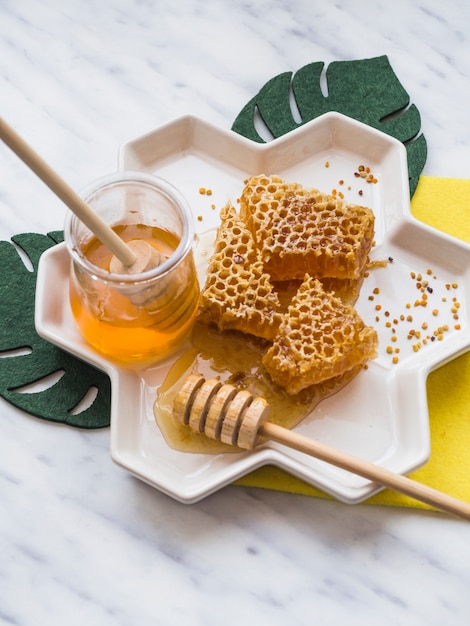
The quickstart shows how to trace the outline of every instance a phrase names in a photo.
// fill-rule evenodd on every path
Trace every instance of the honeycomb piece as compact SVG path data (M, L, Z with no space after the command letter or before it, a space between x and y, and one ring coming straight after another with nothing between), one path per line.
M339 298L324 290L319 280L306 276L296 295L292 301L272 345L263 357L263 363L274 382L293 395L308 387L342 374L376 356L378 341L376 332L372 327L367 327L353 307L343 304Z
M220 330L231 329L246 333L269 340L273 339L277 332L281 319L281 305L268 276L258 258L251 233L239 218L233 206L229 203L221 212L221 224L217 232L214 252L210 260L206 281L201 294L198 317L201 322L208 324L215 324Z
M307 273L319 278L331 278L360 280L372 245L374 234L374 214L369 208L347 203L335 197L323 194L315 189L306 189L296 183L287 183L277 176L260 175L250 178L246 183L240 199L240 216L252 232L264 268L275 281L301 279Z

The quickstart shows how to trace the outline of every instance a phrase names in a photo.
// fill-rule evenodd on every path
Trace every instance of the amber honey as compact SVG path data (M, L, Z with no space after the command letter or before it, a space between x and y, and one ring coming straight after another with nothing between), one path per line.
M165 356L190 332L196 312L199 298L199 286L191 250L187 256L168 272L143 280L136 276L134 282L129 280L119 281L115 275L110 275L109 280L93 276L74 261L70 287L70 301L74 318L83 337L101 353L118 361L133 362ZM179 239L173 234L163 229L142 224L127 224L113 227L125 242L137 239L145 241L156 248L164 259L169 259L179 245ZM93 236L80 251L93 266L109 271L112 254Z
M208 438L202 434L192 432L189 427L181 424L172 416L174 399L183 382L188 375L194 373L200 374L207 379L217 377L223 382L227 382L241 389L246 389L254 396L263 396L271 406L270 421L286 428L292 428L309 415L320 402L338 391L347 384L360 369L351 370L348 374L311 387L296 395L289 395L280 387L273 383L262 364L262 358L267 346L266 342L235 332L220 332L206 325L196 323L191 336L191 349L176 360L158 391L154 407L155 419L167 443L173 448L181 451L203 453L239 452L239 449Z

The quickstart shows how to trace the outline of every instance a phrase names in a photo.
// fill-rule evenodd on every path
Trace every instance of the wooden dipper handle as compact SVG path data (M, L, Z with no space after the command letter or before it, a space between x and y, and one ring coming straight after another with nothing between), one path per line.
M83 200L23 139L23 138L0 117L0 137L3 141L66 205L126 267L131 267L136 261L136 255L107 223L101 219Z
M193 373L184 381L175 398L173 412L176 419L197 432L203 433L213 439L220 440L248 450L254 448L261 438L269 439L365 478L377 484L398 492L463 519L470 520L470 504L408 478L317 441L301 435L268 421L270 409L269 404L261 397L255 398L246 391L240 391L228 384L223 385L216 379L205 380L202 376ZM224 440L221 435L225 427Z

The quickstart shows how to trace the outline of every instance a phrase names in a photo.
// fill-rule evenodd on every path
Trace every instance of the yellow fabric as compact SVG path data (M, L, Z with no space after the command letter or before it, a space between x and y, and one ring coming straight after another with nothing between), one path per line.
M431 457L425 466L410 475L413 479L464 500L470 501L470 351L429 374L427 388L431 438ZM418 219L454 237L470 242L470 180L432 177L422 177L411 202L412 213ZM259 469L238 481L238 485L253 486L325 498L330 498L319 490L275 467L268 466ZM366 503L396 506L430 507L400 494L385 490L365 501Z

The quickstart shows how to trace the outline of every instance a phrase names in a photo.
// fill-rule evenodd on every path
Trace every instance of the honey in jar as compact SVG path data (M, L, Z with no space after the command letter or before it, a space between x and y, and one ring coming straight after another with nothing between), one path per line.
M73 315L81 333L87 341L99 351L118 360L141 360L169 353L190 330L196 313L199 294L199 286L191 255L168 280L163 280L155 287L150 279L141 281L139 285L130 285L118 280L98 281L88 278L79 268L75 268L70 285L70 300ZM143 240L157 249L164 260L170 258L177 248L179 241L174 235L157 228L144 225L126 225L115 228L124 241ZM83 249L83 255L94 265L108 271L112 255L94 236Z

